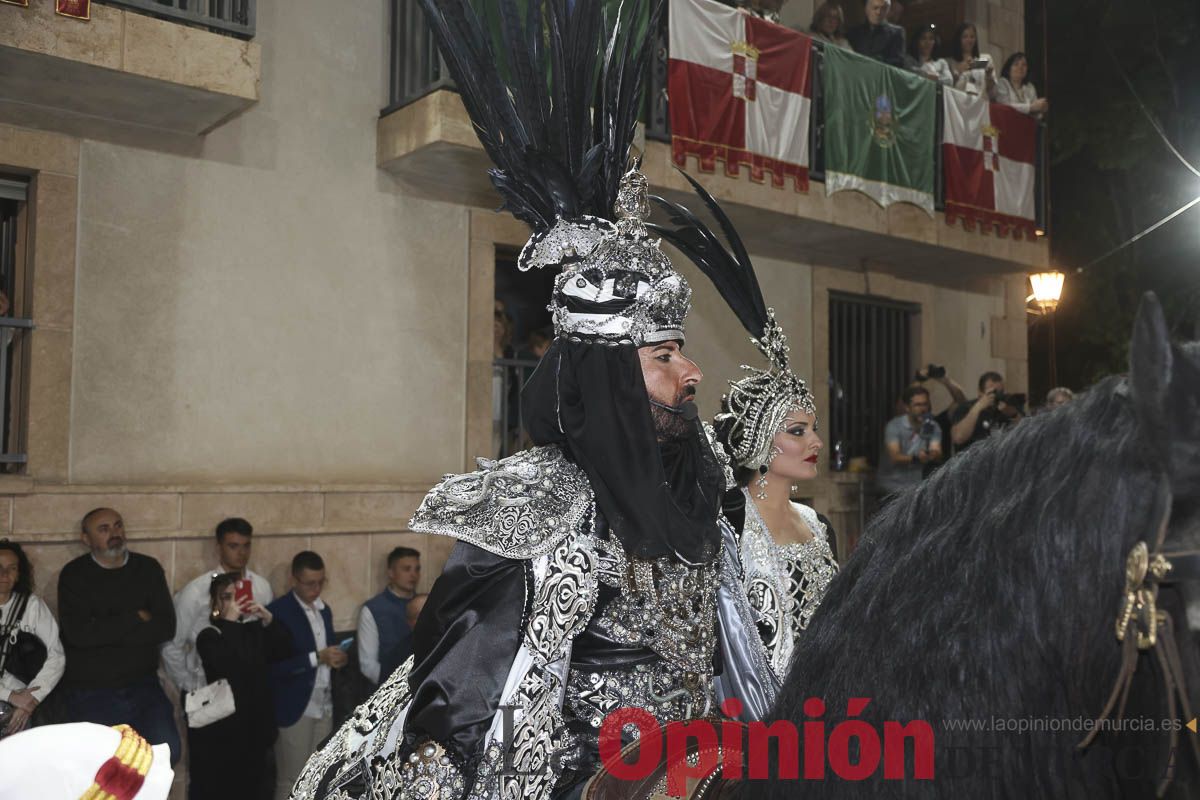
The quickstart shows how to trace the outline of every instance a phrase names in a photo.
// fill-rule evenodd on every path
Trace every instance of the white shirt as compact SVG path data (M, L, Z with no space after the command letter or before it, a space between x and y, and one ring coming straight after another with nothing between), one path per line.
M997 102L1013 107L1024 113L1029 114L1031 104L1038 99L1036 89L1030 82L1025 82L1019 89L1014 87L1007 78L1001 77L996 82L996 98Z
M379 646L378 628L373 616L365 604L360 612L356 635L357 639L360 670L372 683L378 684L381 667L378 650Z
M310 652L310 664L317 668L314 688L308 704L304 712L304 716L317 719L323 719L332 715L331 684L331 670L328 665L320 664L316 652ZM304 611L313 634L317 652L328 646L323 618L321 612L325 607L324 602L318 597L311 606L305 603L297 595L296 600Z
M919 73L933 77L940 83L944 85L951 86L955 83L954 77L949 65L945 59L937 58L920 64L917 69Z
M215 569L205 572L188 583L173 597L176 616L176 633L173 640L163 645L161 652L166 672L174 684L182 691L193 691L207 684L205 673L195 646L197 634L210 622L210 588L213 575L226 572L219 564ZM265 607L274 598L268 579L246 568L245 575L250 579L254 601Z
M40 704L61 679L65 666L65 657L60 638L58 625L52 613L43 601L35 595L31 595L16 629L36 635L46 646L47 656L42 668L29 685L39 687L31 692ZM26 684L6 671L0 677L0 699L7 701L12 693L26 688ZM18 597L15 592L10 595L9 600L0 606L0 623L6 620Z

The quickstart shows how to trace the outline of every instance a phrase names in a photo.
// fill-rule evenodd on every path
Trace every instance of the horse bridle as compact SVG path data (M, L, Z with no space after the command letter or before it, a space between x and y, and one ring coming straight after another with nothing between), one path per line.
M1157 608L1159 584L1182 580L1200 580L1200 550L1164 552L1163 547L1172 514L1172 493L1166 488L1164 510L1159 522L1152 551L1144 540L1137 541L1126 557L1124 598L1115 625L1116 639L1122 644L1122 663L1112 691L1093 728L1077 746L1081 750L1090 745L1102 729L1102 723L1116 713L1116 720L1122 719L1136 670L1140 651L1152 650L1164 678L1170 719L1177 719L1180 708L1185 719L1193 718L1181 660L1175 636L1175 623L1169 612ZM1173 760L1157 785L1157 795L1162 798L1174 778ZM1168 759L1174 759L1179 741L1179 731L1173 727L1169 731ZM1192 752L1200 768L1200 742L1194 736L1190 740Z

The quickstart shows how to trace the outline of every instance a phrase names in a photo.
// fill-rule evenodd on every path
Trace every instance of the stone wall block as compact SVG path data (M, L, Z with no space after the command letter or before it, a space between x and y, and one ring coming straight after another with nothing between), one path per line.
M128 533L142 532L163 533L177 530L179 526L179 496L174 493L106 493L72 494L46 493L13 497L13 533L16 537L24 533L65 534L68 539L73 538L80 532L80 523L84 514L97 507L111 507L122 514Z
M228 517L243 517L250 521L258 532L286 532L293 529L310 530L320 529L322 523L324 496L315 492L263 492L259 493L206 493L186 494L183 499L182 526L184 531L203 532L213 531L217 523Z

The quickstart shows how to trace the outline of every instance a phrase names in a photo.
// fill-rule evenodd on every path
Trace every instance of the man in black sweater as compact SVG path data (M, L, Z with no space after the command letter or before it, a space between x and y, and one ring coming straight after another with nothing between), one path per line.
M101 508L89 512L81 521L82 541L91 551L64 565L58 581L58 605L61 636L66 656L66 669L61 683L73 720L108 725L128 723L152 744L166 743L170 746L172 766L179 760L180 738L172 707L157 678L160 645L174 637L175 613L163 570L155 558L127 551L123 518L113 509Z
M905 65L905 36L903 28L886 21L891 0L865 0L864 6L866 21L848 31L847 37L855 52L902 69Z

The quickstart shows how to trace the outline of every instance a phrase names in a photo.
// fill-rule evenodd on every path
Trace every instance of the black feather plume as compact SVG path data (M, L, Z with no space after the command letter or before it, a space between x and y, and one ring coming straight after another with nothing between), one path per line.
M733 224L714 198L692 177L680 171L692 186L720 227L732 251L727 250L720 240L703 221L684 206L657 196L650 198L666 211L675 228L652 224L647 225L693 262L712 282L747 331L754 337L761 337L768 322L767 309L750 258Z
M487 0L497 12L504 59L498 58L488 29L469 0L419 0L482 145L496 167L489 174L503 201L502 207L538 231L551 227L557 218L575 219L586 214L609 218L636 126L643 76L662 0L623 0L615 20L607 20L613 31L606 44L604 0ZM654 5L650 26L640 32L638 22L646 16L647 3Z

